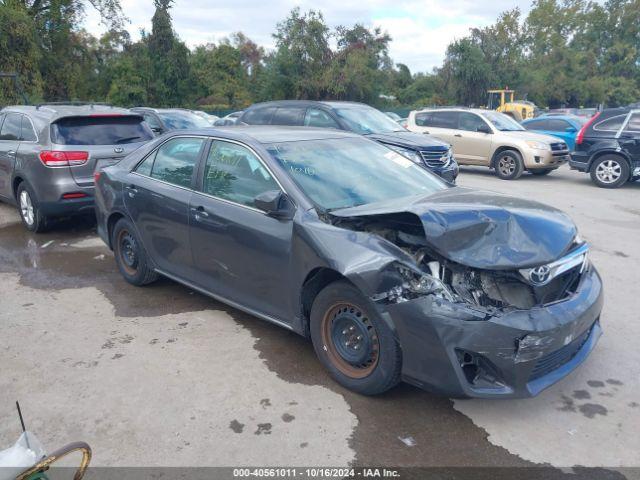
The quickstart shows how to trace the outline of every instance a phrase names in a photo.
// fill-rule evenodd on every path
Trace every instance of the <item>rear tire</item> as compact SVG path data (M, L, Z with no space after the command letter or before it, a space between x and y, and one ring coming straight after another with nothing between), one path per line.
M534 169L529 171L532 175L539 176L545 176L555 170L555 168L553 169Z
M630 170L629 165L625 159L617 155L603 155L594 162L591 167L590 174L592 180L595 185L601 188L618 188L625 184L628 180L630 175Z
M314 300L311 311L310 329L313 345L319 360L337 382L349 389L362 394L371 395L383 393L399 383L402 363L400 346L390 328L379 315L375 308L353 285L346 281L337 281L324 288Z
M496 175L503 180L514 180L519 178L522 174L524 170L524 163L520 154L520 153L514 150L505 150L498 153L496 156L494 164Z
M23 182L18 185L16 200L17 198L18 208L23 225L30 231L36 233L42 233L48 230L49 226L49 221L47 217L41 213L37 199L31 187L25 182Z
M153 269L150 264L146 253L142 244L139 240L131 222L125 218L121 218L114 227L112 234L112 243L117 266L125 280L129 283L136 286L142 286L153 282L157 280L159 275Z

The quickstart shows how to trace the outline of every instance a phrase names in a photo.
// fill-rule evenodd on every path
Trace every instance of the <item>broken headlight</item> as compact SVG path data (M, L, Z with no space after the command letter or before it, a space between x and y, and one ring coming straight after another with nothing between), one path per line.
M429 264L432 274L414 270L403 265L395 263L394 267L402 283L399 284L384 292L377 294L371 298L375 301L385 301L389 303L402 303L421 296L432 295L452 301L454 301L454 297L450 290L440 279L438 275L438 266ZM432 262L434 264L438 262Z

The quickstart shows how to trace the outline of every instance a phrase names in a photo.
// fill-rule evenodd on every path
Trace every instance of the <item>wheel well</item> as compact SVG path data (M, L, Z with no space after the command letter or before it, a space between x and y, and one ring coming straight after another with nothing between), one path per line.
M329 268L320 267L311 271L304 280L301 292L301 310L303 321L303 331L305 336L309 336L309 322L312 305L314 300L320 291L333 282L340 280L348 280L338 272Z
M490 166L491 168L495 168L495 163L497 159L499 154L505 151L510 150L517 152L520 156L522 159L522 154L517 148L509 146L502 146L498 148L497 148L492 157Z
M17 191L19 186L23 181L24 180L20 177L15 177L13 181L12 188L13 186L13 195L16 200L17 200Z
M590 161L589 168L589 172L592 170L593 166L597 160L603 156L607 155L616 156L621 158L625 160L627 164L631 167L631 165L628 158L624 155L618 152L612 151L602 151L595 154L594 154Z
M113 229L115 225L120 219L125 217L122 213L118 212L115 212L109 216L107 223L107 231L109 246L113 250L113 246L111 241Z

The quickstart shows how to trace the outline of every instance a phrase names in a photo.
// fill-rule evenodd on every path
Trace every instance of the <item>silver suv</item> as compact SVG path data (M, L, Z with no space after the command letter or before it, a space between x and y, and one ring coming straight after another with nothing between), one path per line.
M31 231L40 232L45 231L51 218L93 212L94 198L94 173L107 166L114 164L153 138L153 133L140 115L133 113L128 110L101 105L87 105L50 104L35 106L11 106L0 110L0 200L17 205L25 227Z
M412 111L409 116L407 128L411 131L432 135L451 144L457 162L461 165L482 165L493 169L500 178L507 180L517 179L525 171L538 175L545 175L558 168L569 160L569 151L566 143L555 137L528 131L517 122L505 114L490 110L459 108L443 108Z

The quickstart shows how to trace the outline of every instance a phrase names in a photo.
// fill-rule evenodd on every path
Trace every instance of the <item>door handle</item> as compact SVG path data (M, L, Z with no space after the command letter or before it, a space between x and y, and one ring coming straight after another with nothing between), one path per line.
M191 209L194 213L195 218L198 222L202 219L210 217L209 216L209 215L206 211L203 206L201 206Z
M128 190L128 194L132 199L138 192L137 188L133 185L129 185L124 188L127 190Z
M460 134L454 134L454 137L458 137L460 138L463 136Z
M15 157L17 152L13 150L11 150L7 152L7 156Z

